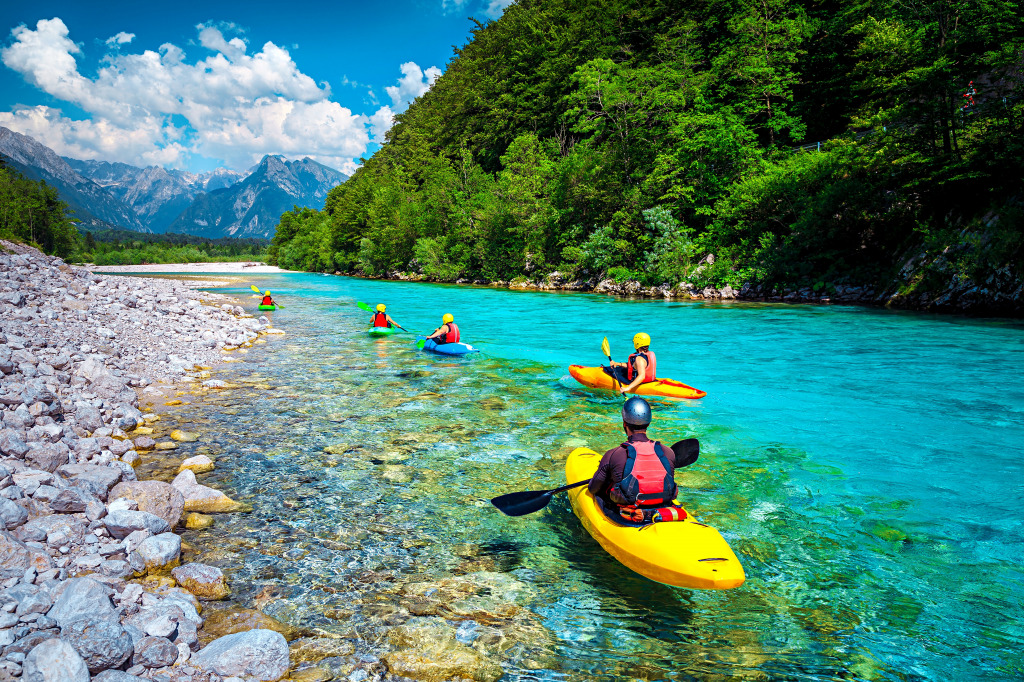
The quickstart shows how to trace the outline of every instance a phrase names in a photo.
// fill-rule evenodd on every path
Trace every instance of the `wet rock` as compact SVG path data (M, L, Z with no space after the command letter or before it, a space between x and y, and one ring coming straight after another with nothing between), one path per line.
M62 637L70 642L85 662L90 672L94 674L106 669L120 667L133 654L133 641L127 630L115 621L88 617L71 622L62 629Z
M221 492L198 483L193 472L188 469L178 474L172 482L173 486L179 490L185 499L184 506L185 511L193 511L211 513L221 513L245 510L247 505L236 502Z
M292 627L256 610L242 607L230 607L206 613L206 617L200 636L200 641L204 646L215 639L226 635L258 629L271 630L279 633L289 642L303 635L303 631L298 628Z
M145 530L154 535L164 533L170 530L170 526L166 520L152 513L141 511L115 510L108 513L102 520L108 532L117 539L123 539L135 531Z
M136 550L144 562L147 571L155 571L177 565L179 561L181 552L181 538L173 533L162 533L148 538L142 541Z
M184 431L179 429L174 429L170 434L170 438L175 441L182 442L194 442L198 440L198 435L191 432Z
M216 639L192 657L190 662L198 667L215 672L223 676L238 676L266 682L276 681L282 678L289 668L289 650L284 637L279 633L263 629L256 629L251 631L233 634Z
M304 664L315 664L326 658L348 656L354 653L355 648L352 642L342 639L323 637L303 637L290 643L290 663L294 667Z
M173 665L177 659L179 654L178 649L170 640L163 637L148 636L135 643L133 663L148 668L160 668Z
M384 660L392 674L430 682L439 682L459 677L485 682L495 682L503 675L502 668L476 650L458 642L455 629L440 618L429 618L417 617L389 631L388 638L395 650L386 654Z
M117 613L110 598L111 590L106 586L90 578L73 578L66 582L60 595L56 600L52 608L47 612L47 616L53 619L62 628L77 620L84 618L94 618L106 620L116 620Z
M139 450L152 450L156 445L156 440L149 436L141 436L134 439L134 449Z
M214 520L212 516L207 515L195 512L189 512L185 518L185 525L188 530L202 530L210 527L214 524Z
M22 681L27 682L89 682L90 677L87 665L71 644L64 640L55 638L46 640L33 648L26 657L23 666Z
M226 580L221 570L212 566L196 563L189 563L182 566L177 567L172 570L172 575L179 584L201 600L218 600L227 598L231 593Z
M4 498L0 498L0 527L8 530L12 530L24 524L28 519L28 513L24 507Z
M160 517L166 521L170 528L174 528L178 523L183 513L185 500L181 493L170 484L160 481L142 481L126 482L122 481L111 490L108 497L110 501L125 498L136 500L138 510L150 513Z
M186 470L190 470L195 473L204 473L214 470L214 463L207 455L198 455L184 460L179 467L178 472Z

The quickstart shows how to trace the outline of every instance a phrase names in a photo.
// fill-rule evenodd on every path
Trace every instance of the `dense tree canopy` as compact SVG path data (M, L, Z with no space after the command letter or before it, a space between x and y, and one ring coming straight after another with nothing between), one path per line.
M16 171L6 166L0 158L0 237L36 244L46 252L64 257L68 256L78 247L77 234L66 203L60 200L56 189L42 181L34 181L26 178Z
M300 208L283 215L268 256L283 267L382 275L409 270L440 280L537 278L558 269L566 278L605 276L663 282L805 284L823 281L866 283L890 275L910 249L940 249L969 238L988 245L972 268L1020 262L1024 166L1024 104L1021 100L1024 30L1022 0L688 0L519 0L497 22L479 24L433 87L398 117L385 145L347 181L331 192L323 212ZM696 267L709 253L716 256L713 267Z

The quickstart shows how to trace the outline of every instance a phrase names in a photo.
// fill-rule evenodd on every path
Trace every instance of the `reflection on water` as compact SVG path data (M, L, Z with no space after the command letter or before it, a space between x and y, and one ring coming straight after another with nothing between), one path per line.
M253 505L251 514L219 515L211 528L186 534L196 559L224 568L232 583L232 604L258 609L295 628L292 656L306 679L369 679L391 674L441 680L460 675L482 680L1013 679L1021 676L1021 480L1023 332L1012 324L976 323L860 310L761 306L731 309L712 306L626 302L594 296L557 296L289 275L264 283L290 304L274 318L289 335L253 349L224 375L242 388L211 393L175 410L178 420L203 438L147 465L150 474L168 479L181 458L204 452L217 460L217 469L199 479ZM617 399L584 391L565 375L569 362L600 362L599 339L612 329L621 356L641 311L648 329L680 329L679 338L657 337L660 369L710 393L702 402L656 402L656 433L669 442L696 435L704 443L700 462L678 476L688 506L698 518L719 528L745 564L748 580L741 589L723 592L688 591L655 584L630 572L601 550L579 525L563 497L536 515L511 520L495 511L486 500L503 492L562 485L565 456L576 446L610 447L620 440ZM405 323L429 327L442 310L456 310L468 341L485 350L479 357L447 358L415 351L409 336L370 340L360 331L366 317L350 303L384 298ZM522 334L524 319L538 332Z

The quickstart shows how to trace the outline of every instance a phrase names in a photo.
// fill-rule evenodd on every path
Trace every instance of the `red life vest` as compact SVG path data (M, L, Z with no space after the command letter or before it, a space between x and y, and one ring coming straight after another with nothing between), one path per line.
M373 327L389 327L390 325L387 320L387 315L382 312L376 312L373 317Z
M450 343L458 343L460 339L460 334L458 326L453 321L447 324L449 329L447 332L435 338L435 342L439 345Z
M272 298L269 296L264 296L263 300L261 304L265 306L274 305Z
M627 379L630 383L636 378L637 374L635 361L638 356L644 358L647 364L643 381L645 383L655 381L656 375L656 357L653 351L649 350L645 352L636 352L629 356L627 364Z
M622 443L627 450L627 459L623 471L623 478L619 483L612 487L609 494L612 500L621 506L635 505L639 507L660 507L671 504L677 493L677 487L674 481L672 464L665 454L661 444L650 440L633 443Z

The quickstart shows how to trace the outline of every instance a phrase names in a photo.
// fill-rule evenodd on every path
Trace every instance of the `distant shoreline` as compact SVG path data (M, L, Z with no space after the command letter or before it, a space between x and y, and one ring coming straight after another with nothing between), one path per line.
M270 274L296 272L260 263L249 265L246 261L236 262L176 263L131 265L113 265L95 266L88 263L85 267L96 273L186 273L208 274L219 273L242 274Z

